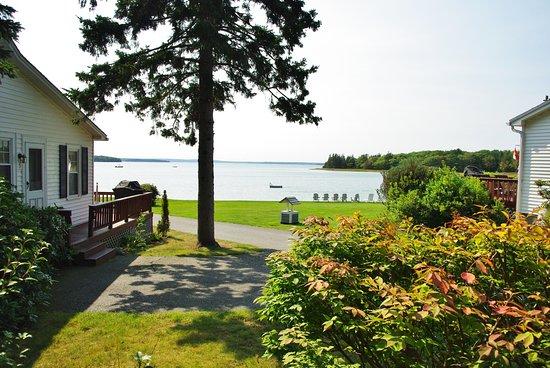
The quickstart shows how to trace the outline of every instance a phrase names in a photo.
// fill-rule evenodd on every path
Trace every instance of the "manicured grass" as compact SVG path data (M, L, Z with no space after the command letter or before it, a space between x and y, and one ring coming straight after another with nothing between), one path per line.
M152 364L156 367L208 368L221 367L253 367L264 368L279 367L275 360L262 358L263 348L260 341L264 328L255 318L253 312L245 310L239 310L228 312L165 312L146 314L135 314L119 312L85 312L74 315L66 313L47 313L41 316L33 333L27 367L45 368L102 367L127 368L136 366L132 356L138 351L152 355Z
M197 247L197 239L196 235L170 230L166 239L155 245L139 254L143 256L176 256L201 257L251 254L260 252L260 249L252 245L241 244L223 240L219 241L221 248L214 250L202 247Z
M291 225L283 225L279 223L280 219L280 211L286 208L285 206L274 201L216 201L215 208L215 217L216 221L226 222L263 227L283 229L288 229L292 227ZM349 216L356 212L360 212L364 217L373 218L381 216L385 208L381 203L332 202L303 202L294 208L300 212L300 219L302 220L311 215L323 217L331 221L335 221L338 216ZM197 205L196 201L188 200L169 200L169 207L170 215L184 217L193 218L197 218ZM160 207L154 207L154 212L158 214L162 211Z

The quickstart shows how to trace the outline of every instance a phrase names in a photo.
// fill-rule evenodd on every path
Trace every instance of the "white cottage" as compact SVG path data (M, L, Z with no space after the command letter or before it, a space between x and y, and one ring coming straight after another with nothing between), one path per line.
M35 67L24 57L13 43L8 43L7 47L12 50L11 60L17 69L17 77L12 79L5 77L0 80L0 174L8 179L18 192L22 193L25 201L31 205L40 207L56 205L72 211L72 223L78 225L88 221L88 206L92 203L93 181L93 156L94 140L107 141L107 135L87 117L57 88Z
M550 101L547 97L541 104L511 119L508 123L515 132L519 133L521 138L517 202L517 211L524 213L528 213L540 206L543 200L538 193L538 189L535 183L538 180L550 180Z
M12 79L5 77L0 80L0 176L7 178L18 192L22 193L24 201L35 207L57 206L70 211L72 226L69 242L76 250L78 262L94 265L107 260L116 254L113 248L124 236L134 231L140 214L145 216L147 228L152 230L152 193L145 193L115 200L114 193L93 193L94 173L93 157L94 141L107 141L107 135L99 128L76 106L19 52L14 43L2 44L13 52L10 57L17 70L17 77Z

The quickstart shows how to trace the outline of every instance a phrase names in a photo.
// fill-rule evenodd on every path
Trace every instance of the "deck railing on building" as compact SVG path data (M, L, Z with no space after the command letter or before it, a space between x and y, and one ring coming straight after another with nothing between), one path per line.
M131 219L139 217L140 213L152 212L152 203L153 195L149 192L119 199L114 199L114 193L106 192L96 192L94 195L94 204L89 206L88 236L92 237L95 231L104 228L112 229L115 224L123 221L127 222Z
M514 210L516 209L518 183L517 179L508 178L482 177L478 177L487 187L492 198L501 200L507 208Z

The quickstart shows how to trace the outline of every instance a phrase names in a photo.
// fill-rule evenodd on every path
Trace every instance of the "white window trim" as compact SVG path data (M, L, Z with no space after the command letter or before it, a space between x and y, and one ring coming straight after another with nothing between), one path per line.
M67 145L67 200L73 199L80 198L82 194L81 184L82 178L82 168L81 147L74 145ZM77 190L77 194L70 194L70 167L69 154L72 150L77 152L78 171Z
M16 152L16 133L2 132L0 130L0 139L9 140L10 144L10 157L9 159L11 167L11 185L16 188L17 186L17 170L16 168L18 164L16 157L17 157Z

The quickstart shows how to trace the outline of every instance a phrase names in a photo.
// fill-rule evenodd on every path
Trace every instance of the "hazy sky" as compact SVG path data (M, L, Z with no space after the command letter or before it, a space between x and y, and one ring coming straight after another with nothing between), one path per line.
M461 148L467 150L487 148L513 149L519 138L504 124L512 117L539 103L550 90L550 1L412 0L408 1L332 0L309 0L307 6L316 8L323 25L319 31L308 36L301 54L320 67L319 72L311 79L309 87L323 121L318 127L292 125L274 116L268 108L267 99L261 95L252 100L239 99L236 108L229 106L225 112L216 114L215 158L222 160L285 161L323 161L332 152L358 155L364 153L406 152L412 150ZM74 75L95 60L81 52L77 46L81 39L77 15L88 15L78 5L78 0L3 0L18 10L16 16L25 28L20 37L19 46L24 55L61 89L79 85ZM108 135L111 141L96 143L96 153L124 157L196 158L196 148L180 145L159 137L148 137L149 125L122 111L97 115L94 120Z

